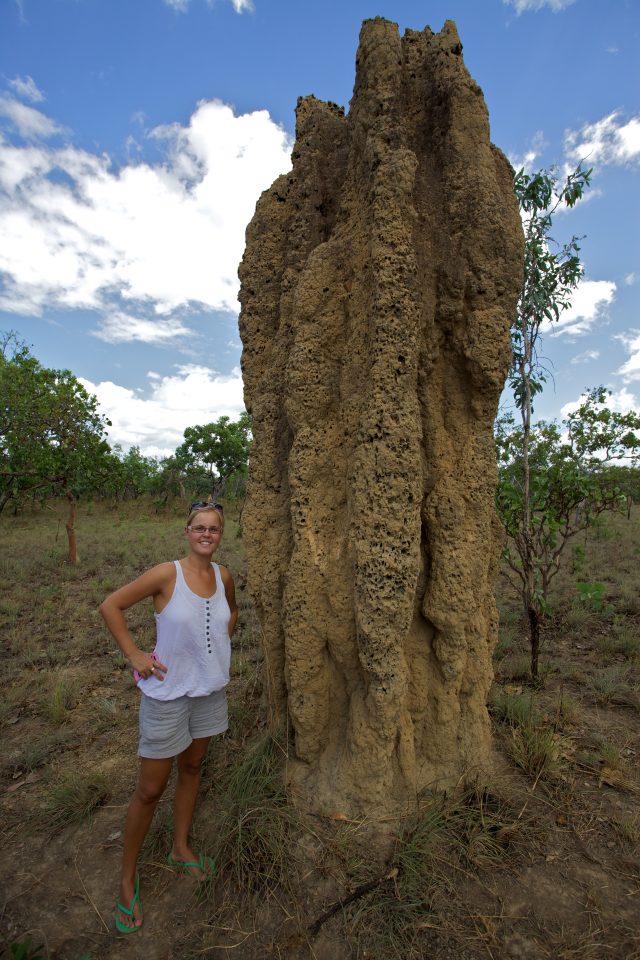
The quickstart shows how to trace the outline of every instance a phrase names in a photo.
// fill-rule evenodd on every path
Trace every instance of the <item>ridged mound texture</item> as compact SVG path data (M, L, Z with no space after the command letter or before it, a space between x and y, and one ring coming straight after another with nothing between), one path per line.
M522 278L523 238L509 163L490 142L488 115L481 90L466 71L455 23L447 22L440 33L407 31L401 39L396 24L377 18L363 23L350 112L308 96L299 100L293 168L262 195L250 224L240 278L245 401L255 423L248 499L243 516L251 590L262 628L271 721L290 733L289 783L293 796L306 807L327 814L368 815L407 809L421 790L448 788L475 778L490 762L490 732L486 704L497 624L494 594L500 539L494 507L496 461L491 429L510 359L510 329Z

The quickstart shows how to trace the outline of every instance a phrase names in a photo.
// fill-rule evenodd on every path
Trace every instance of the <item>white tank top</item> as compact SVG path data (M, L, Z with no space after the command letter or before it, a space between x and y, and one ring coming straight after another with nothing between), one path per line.
M215 593L209 598L200 597L188 588L179 560L175 561L176 581L172 596L162 611L155 614L157 635L155 655L168 669L163 681L154 676L138 680L137 685L144 694L156 700L169 701L185 695L192 697L205 696L226 686L229 681L230 654L231 650L228 631L230 612L218 564L212 563L216 585Z

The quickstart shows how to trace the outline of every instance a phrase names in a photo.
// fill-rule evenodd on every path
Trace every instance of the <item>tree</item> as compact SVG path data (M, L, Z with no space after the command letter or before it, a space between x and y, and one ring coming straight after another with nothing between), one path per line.
M216 422L187 428L184 432L184 442L175 450L175 460L194 471L204 471L212 497L220 494L231 477L239 472L246 471L251 443L251 420L247 413L243 412L238 421L232 422L228 416L222 416Z
M184 465L177 460L175 455L159 460L157 472L153 478L150 491L155 495L161 497L165 504L170 497L179 497L183 499L186 497L186 476Z
M540 563L532 496L531 458L530 453L534 398L542 390L546 377L538 353L538 344L544 323L558 321L562 311L570 305L572 295L583 273L578 240L575 236L566 244L558 247L551 235L553 216L561 205L573 207L590 183L591 170L584 170L581 165L562 182L554 170L527 174L522 168L514 177L514 188L522 214L525 238L524 282L512 331L513 358L508 379L521 420L521 430L517 435L519 444L518 459L521 465L521 494L518 549L521 564L522 598L529 629L532 654L532 675L537 675L540 628L540 620L543 615L540 587ZM503 502L499 494L498 505Z
M549 612L548 593L550 584L559 570L561 557L568 541L591 524L603 511L626 507L626 496L618 485L616 473L608 467L612 462L624 460L631 464L640 460L640 416L633 412L625 414L612 411L607 405L607 391L601 386L590 391L578 409L566 417L561 428L557 423L540 421L530 429L528 440L528 510L529 526L525 526L524 493L523 427L516 427L513 417L507 415L498 421L496 435L500 466L497 506L508 537L503 555L511 571L511 583L521 594L526 611L534 609L538 631L531 634L531 673L534 678L538 673L539 641L539 621ZM529 577L531 569L534 576L534 587L532 592Z
M44 494L56 490L63 491L70 506L66 527L69 547L69 562L75 563L77 559L75 527L78 489L91 487L107 466L110 449L105 437L105 427L110 423L99 413L97 399L89 394L70 371L49 369L42 366L25 345L10 334L4 338L0 366L0 511L10 499L36 493Z
M560 247L551 239L552 217L562 204L573 207L590 183L591 171L579 166L563 183L554 171L529 174L521 170L515 176L514 187L523 217L525 236L524 283L512 332L513 360L508 379L522 423L517 429L512 418L502 418L497 425L497 442L501 465L497 503L509 540L504 553L512 572L517 575L530 637L532 677L537 678L541 622L548 611L548 587L559 566L561 554L568 540L591 523L603 510L612 509L621 503L622 494L608 465L615 460L631 460L637 456L639 420L635 413L624 415L612 411L606 404L607 394L603 386L590 391L579 409L565 419L564 432L554 423L532 424L535 398L547 379L537 351L544 324L556 322L567 307L583 273L577 237Z
M615 464L608 467L607 474L611 483L616 485L626 499L627 507L627 514L630 518L631 507L633 503L640 504L640 467L636 466L621 464Z
M125 499L130 498L136 499L140 496L151 491L156 477L159 471L159 465L157 459L142 455L140 447L133 445L126 454L122 453L120 448L113 448L120 462L120 474L119 495Z

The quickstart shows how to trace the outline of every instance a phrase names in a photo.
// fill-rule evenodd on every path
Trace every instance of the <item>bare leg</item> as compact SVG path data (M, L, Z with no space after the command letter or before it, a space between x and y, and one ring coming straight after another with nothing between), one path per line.
M175 823L172 855L175 860L190 862L197 859L189 843L189 834L191 827L201 779L201 768L207 749L210 737L194 739L188 748L177 757L177 780L174 807L174 819ZM202 879L202 871L193 867L190 872L198 879Z
M120 895L120 903L129 909L134 893L138 856L152 820L157 804L165 790L174 758L162 759L141 758L138 784L130 801L125 826ZM135 906L133 918L121 912L118 917L125 926L140 926L142 921L139 905Z

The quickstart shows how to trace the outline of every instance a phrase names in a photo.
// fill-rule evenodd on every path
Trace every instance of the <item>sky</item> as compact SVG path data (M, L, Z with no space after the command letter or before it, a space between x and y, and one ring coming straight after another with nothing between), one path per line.
M492 139L517 167L571 169L582 159L593 168L592 188L576 207L555 217L553 236L559 243L580 235L584 275L570 308L544 336L541 349L549 382L535 409L539 418L560 418L588 388L605 383L616 410L640 409L640 70L640 0L223 0L0 0L0 331L15 330L46 367L70 369L99 400L102 412L111 420L110 442L154 456L171 455L188 426L239 414L243 410L236 271L243 252L245 229L261 192L290 167L297 97L309 94L347 106L353 90L355 56L362 19L383 15L405 29L440 31L446 19L456 20L467 68L483 90L489 110Z

